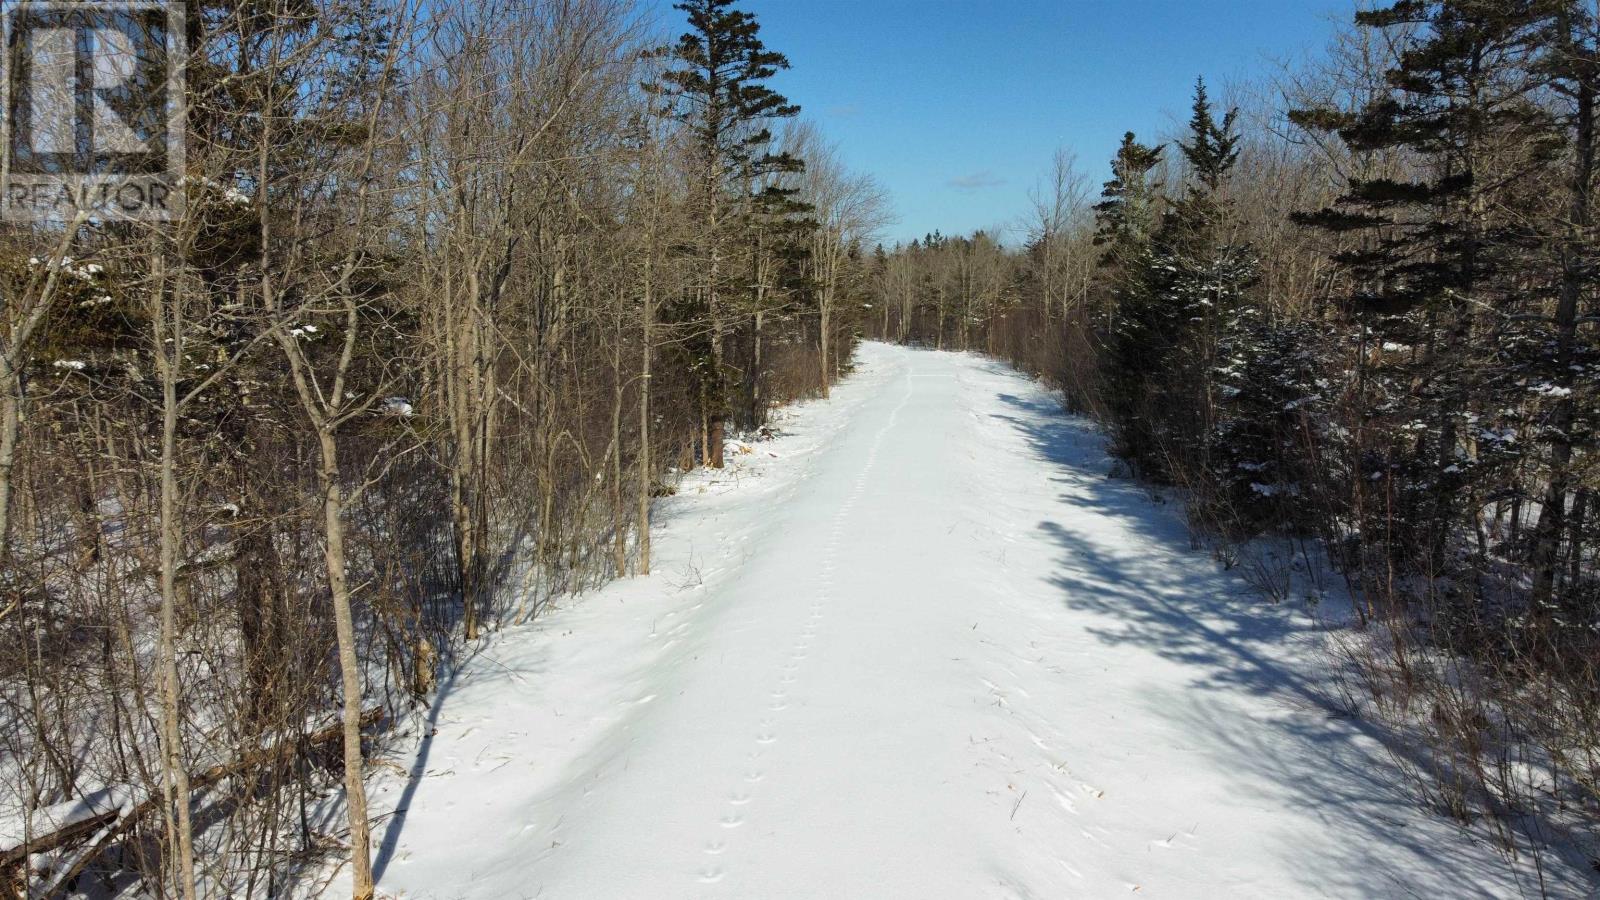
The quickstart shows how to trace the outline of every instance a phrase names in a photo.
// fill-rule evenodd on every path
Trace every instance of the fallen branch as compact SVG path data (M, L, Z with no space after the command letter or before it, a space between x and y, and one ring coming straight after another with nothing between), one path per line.
M162 799L158 796L151 796L130 806L121 800L127 796L126 792L107 790L81 801L85 808L68 822L13 846L0 849L0 873L8 872L34 854L50 852L70 845L79 840L95 838L97 843L104 843L132 827L138 820L160 806ZM314 747L333 742L342 736L342 725L334 724L300 739L285 740L274 746L253 752L231 762L214 766L190 777L191 790L201 790L232 776L291 758L303 747ZM374 707L362 713L362 727L372 726L384 717L383 707ZM97 810L93 807L98 801L110 804L109 808Z

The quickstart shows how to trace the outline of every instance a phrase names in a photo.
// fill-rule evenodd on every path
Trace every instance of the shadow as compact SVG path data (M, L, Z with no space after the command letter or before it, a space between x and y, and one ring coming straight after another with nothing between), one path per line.
M407 772L406 783L385 826L373 864L373 881L378 883L396 854L411 803L426 774L440 715L447 699L453 693L462 668L459 660L451 660L447 670L449 674L438 686L423 722L423 731L413 763Z
M493 654L502 646L492 632L473 645L450 644L442 651L438 670L441 676L425 713L415 721L421 732L401 793L383 826L381 838L376 836L377 822L373 821L376 850L373 866L374 883L378 883L398 852L410 809L417 793L426 779L441 717L454 695L465 688L493 686L506 678L525 685L541 683L550 672L549 645L541 643L527 648L520 657L506 662ZM389 734L398 730L391 726Z
M1238 574L1226 572L1196 548L1179 504L1164 505L1138 483L1110 478L1105 436L1090 422L1066 415L1057 403L1001 393L996 396L1007 410L992 415L1017 430L1058 487L1062 515L1037 526L1060 553L1048 581L1068 607L1094 616L1088 633L1108 646L1138 647L1181 666L1187 675L1181 703L1150 701L1148 712L1181 728L1191 750L1206 754L1240 793L1270 791L1272 806L1309 812L1321 824L1314 846L1305 846L1305 834L1274 834L1275 851L1311 893L1340 895L1502 897L1510 877L1525 897L1542 894L1525 866L1513 866L1469 828L1465 839L1447 839L1459 826L1420 810L1396 763L1436 772L1440 764L1421 755L1414 741L1354 715L1338 693L1323 650L1330 629L1291 605L1273 605L1260 598ZM1283 715L1241 721L1238 697L1268 698ZM1588 896L1592 888L1548 882L1541 887L1548 896ZM1015 373L997 364L994 373ZM1073 513L1092 509L1093 518Z

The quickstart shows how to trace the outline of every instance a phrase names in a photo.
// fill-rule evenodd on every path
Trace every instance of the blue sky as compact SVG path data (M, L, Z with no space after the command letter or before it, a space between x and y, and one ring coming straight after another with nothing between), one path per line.
M1296 59L1323 47L1336 19L1345 20L1355 0L746 0L739 7L758 15L766 45L787 54L794 68L773 80L836 143L852 168L874 175L890 193L899 223L885 230L888 239L907 239L937 228L948 234L1013 223L1026 211L1028 191L1047 170L1056 147L1072 149L1097 186L1108 174L1108 160L1125 130L1151 135L1185 119L1194 78L1202 74L1213 87L1270 71L1277 60ZM670 8L670 0L659 0L662 28L675 35L683 30L681 15Z

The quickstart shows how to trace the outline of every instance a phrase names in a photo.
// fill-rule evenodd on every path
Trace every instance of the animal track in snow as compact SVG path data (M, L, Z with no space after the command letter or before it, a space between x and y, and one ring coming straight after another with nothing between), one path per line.
M900 411L910 399L909 382L908 392L877 437L849 498L838 510L830 534L825 543L824 556L817 571L816 593L813 598L809 615L802 623L791 651L781 661L777 688L769 693L768 712L777 713L789 708L789 692L782 686L796 683L801 661L806 660L818 632L818 622L824 618L827 604L832 595L837 556L844 537L844 530L856 502L866 491L878 449ZM744 824L745 818L738 810L753 801L753 795L749 791L735 790L728 794L726 800L735 809L719 819L717 824L724 829L735 829ZM756 746L746 757L753 763L763 756L763 748L778 742L773 718L761 718L755 737ZM725 873L721 866L700 869L700 882L709 884L721 881ZM748 784L761 783L766 777L765 770L752 766L743 771L743 781ZM720 856L728 847L722 840L714 840L703 846L704 853Z

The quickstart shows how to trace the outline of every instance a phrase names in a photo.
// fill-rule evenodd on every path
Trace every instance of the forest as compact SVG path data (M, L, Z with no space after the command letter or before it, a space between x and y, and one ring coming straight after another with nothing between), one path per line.
M372 894L362 744L436 690L438 676L488 630L537 617L549 600L651 569L650 506L693 466L721 467L727 436L759 428L773 405L825 392L852 355L852 321L836 312L863 290L859 242L885 212L874 183L847 171L795 105L763 85L788 60L762 45L755 20L721 0L684 3L689 33L666 47L650 39L635 8L612 0L410 2L406 0L210 0L188 4L186 203L179 218L155 225L94 219L5 227L0 282L6 300L0 330L0 525L5 554L0 604L2 879L8 891L53 894L92 878L162 896L278 896L333 854L351 859L360 896ZM315 808L342 777L349 823L328 825Z
M890 202L769 79L790 65L732 0L684 0L664 37L629 0L194 0L187 5L185 206L167 223L74 219L0 229L0 892L33 897L92 890L162 896L289 896L341 866L360 900L375 894L365 774L392 724L417 714L489 633L538 619L551 604L651 570L652 509L693 469L716 468L766 435L773 409L829 394L864 339L986 354L1041 379L1109 434L1124 476L1184 501L1196 541L1279 603L1349 597L1353 622L1335 657L1356 714L1395 734L1394 776L1440 817L1493 827L1506 854L1534 859L1600 839L1600 251L1594 212L1600 21L1588 0L1403 0L1362 6L1319 57L1260 82L1194 86L1191 116L1169 134L1127 135L1102 186L1068 150L1045 162L1027 220L1009 229L882 243ZM1342 590L1306 589L1303 574L1327 569ZM1270 565L1256 551L1268 544L1293 549Z

